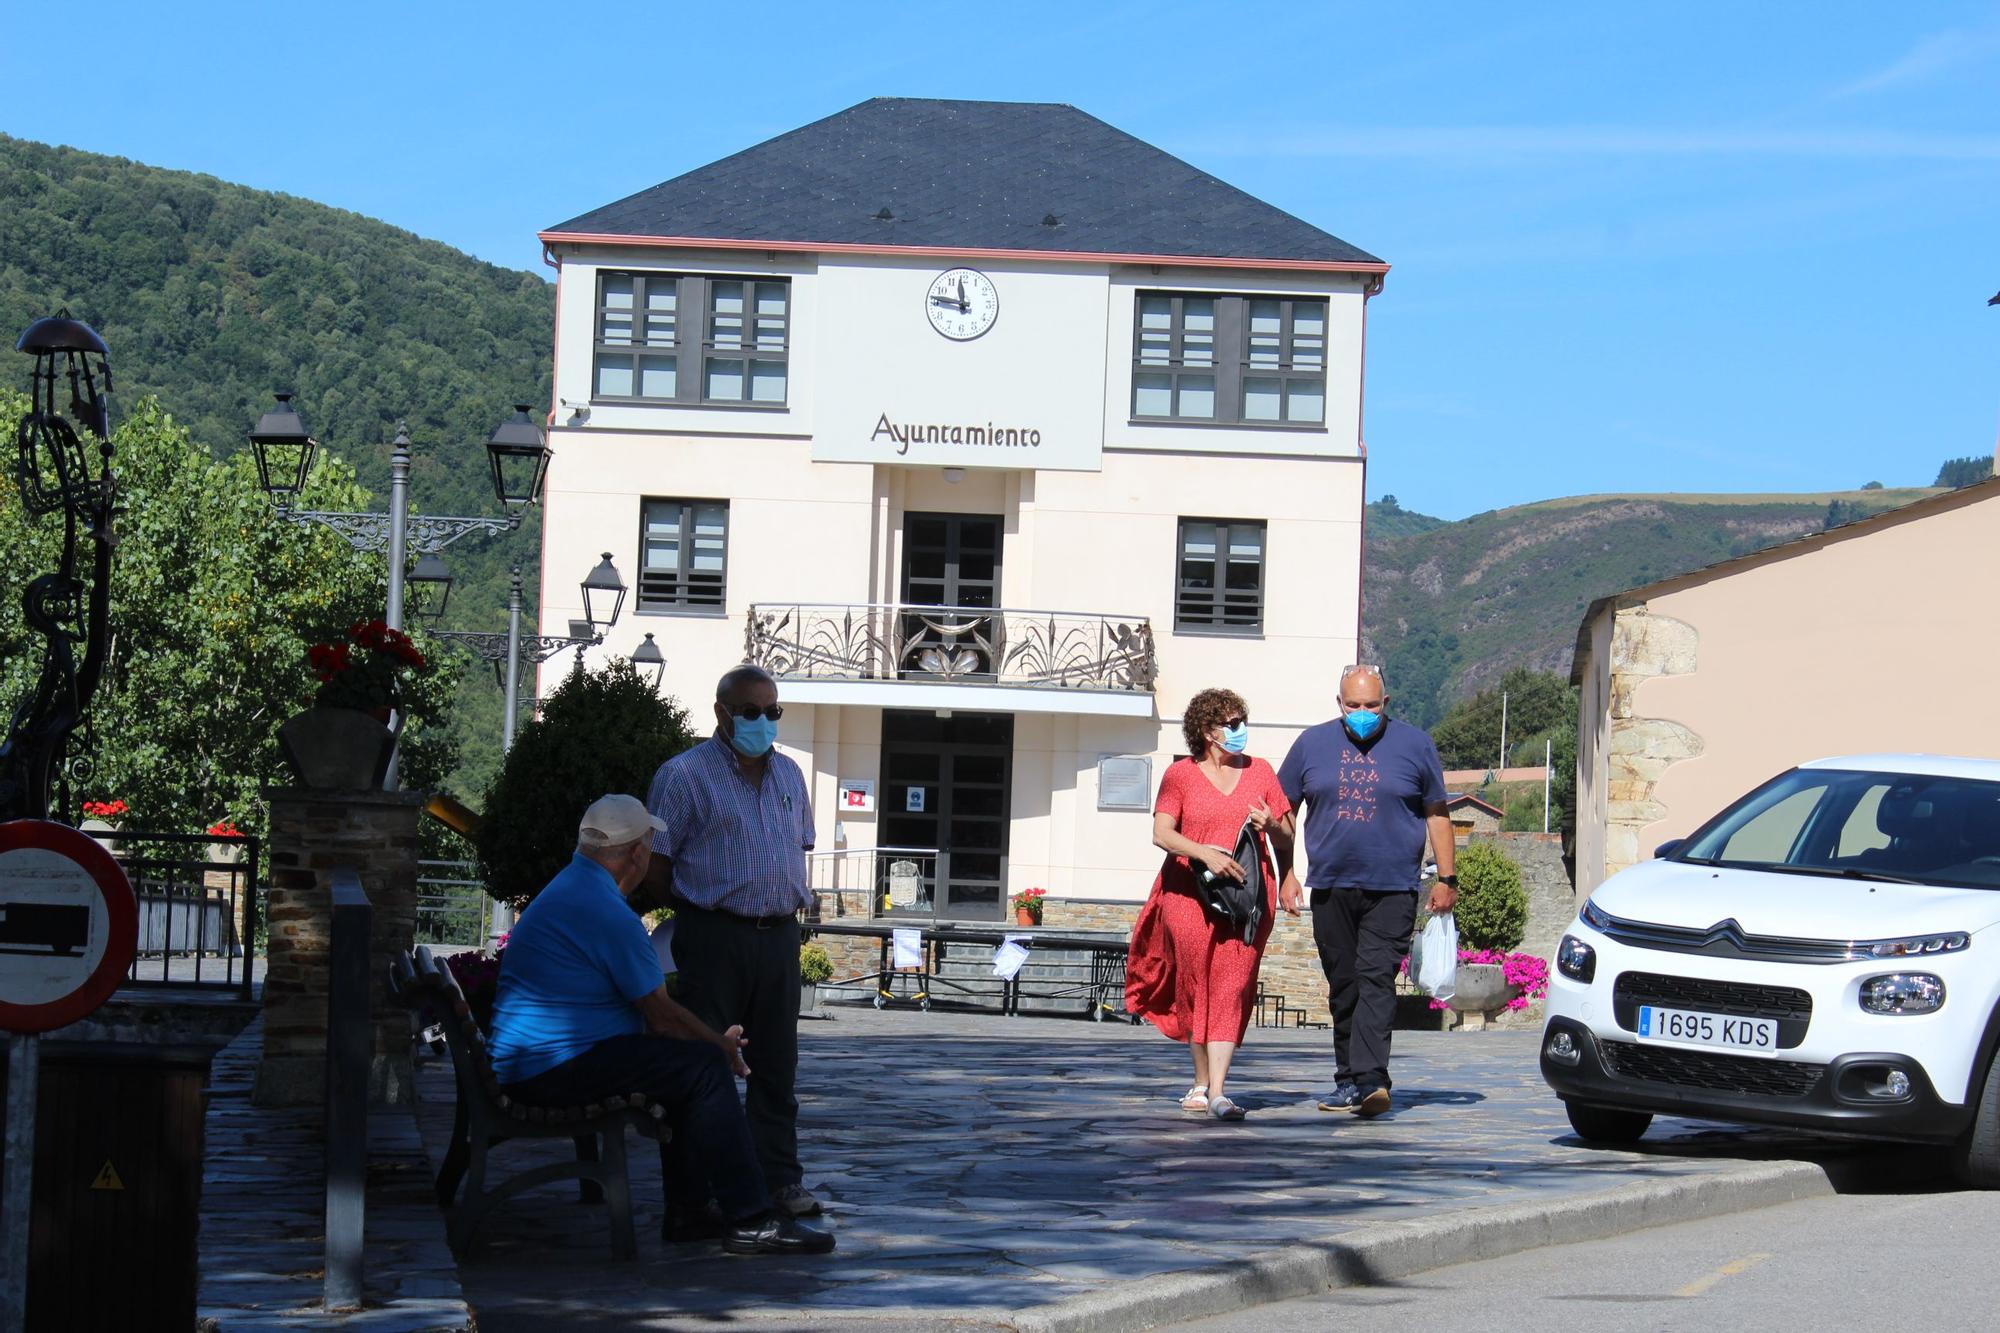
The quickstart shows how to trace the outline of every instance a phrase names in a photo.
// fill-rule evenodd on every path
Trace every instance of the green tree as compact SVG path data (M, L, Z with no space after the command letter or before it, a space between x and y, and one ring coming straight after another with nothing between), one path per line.
M1524 937L1529 907L1518 865L1491 843L1473 842L1458 850L1456 861L1459 896L1454 912L1462 949L1512 951Z
M1993 475L1994 458L1990 455L1975 456L1950 459L1943 463L1933 484L1940 487L1962 488L1987 479Z
M246 456L218 463L150 397L143 399L113 430L114 462L123 507L112 579L112 620L116 649L84 731L73 742L72 801L124 799L135 828L193 833L224 817L250 832L264 826L260 787L291 781L275 740L279 725L309 703L317 684L307 668L306 650L355 621L381 614L382 560L356 552L329 530L295 526L276 518ZM22 698L40 662L40 640L25 631L19 603L26 584L55 566L61 535L57 518L29 521L16 499L10 473L0 483L0 603L0 700L9 709ZM457 686L458 666L447 660L421 681L420 703L431 719L414 721L404 733L402 774L410 787L433 787L455 761L445 702ZM303 499L309 507L364 508L370 499L344 464L329 457ZM28 401L20 394L0 393L0 435L10 440ZM435 662L434 644L419 642Z
M1879 490L1884 489L1884 483L1878 480L1871 480L1863 484L1861 489L1865 491Z
M602 794L625 793L644 798L659 764L698 741L683 707L659 696L625 659L615 659L596 672L573 669L543 705L541 716L523 726L486 798L474 840L484 882L494 898L518 903L531 898L569 861L575 846L578 823L585 808Z
M1567 718L1573 731L1578 701L1576 691L1558 675L1519 667L1509 670L1498 685L1479 692L1455 705L1431 731L1446 769L1492 768L1501 766L1503 699L1510 764L1517 754L1531 763L1540 763L1544 754L1543 739L1555 736Z

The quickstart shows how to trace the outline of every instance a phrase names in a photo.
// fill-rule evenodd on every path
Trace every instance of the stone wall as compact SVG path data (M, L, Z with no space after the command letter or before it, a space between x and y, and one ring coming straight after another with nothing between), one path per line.
M263 998L265 1020L263 1050L253 1096L263 1106L314 1105L323 1102L331 919L330 872L343 865L355 869L373 908L370 965L374 1051L370 1072L371 1101L404 1105L412 1100L409 1014L387 994L388 960L411 945L414 934L420 793L398 791L267 789L271 809L270 860L267 897L268 959Z
M1633 701L1639 683L1652 677L1693 673L1696 669L1699 635L1693 626L1675 618L1650 614L1644 602L1618 606L1613 625L1608 705L1609 737L1606 749L1606 828L1603 879L1650 857L1652 848L1640 848L1639 837L1644 829L1664 816L1665 810L1654 798L1655 784L1672 764L1699 755L1705 746L1701 736L1676 721L1636 716Z

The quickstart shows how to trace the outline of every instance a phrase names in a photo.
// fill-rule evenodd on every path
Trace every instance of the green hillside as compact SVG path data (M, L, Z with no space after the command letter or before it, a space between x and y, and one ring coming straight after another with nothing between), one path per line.
M217 456L237 450L274 390L290 389L321 444L350 461L386 508L387 448L397 417L407 417L417 454L412 493L419 510L476 515L499 510L490 493L482 442L514 402L549 402L554 294L539 275L500 268L380 222L312 202L113 158L0 136L0 331L10 342L30 321L64 306L99 330L112 351L116 408L151 392ZM540 542L532 524L501 539L466 538L446 554L456 578L448 622L454 628L504 629L506 566L519 559L533 578ZM470 672L458 711L466 758L453 785L476 798L497 761L501 706L488 672ZM4 383L25 389L27 358L17 358Z
M1399 510L1395 523L1380 522L1370 505L1365 558L1364 656L1383 663L1402 713L1428 726L1458 699L1496 682L1509 667L1523 666L1567 675L1575 634L1586 606L1595 598L1796 538L1843 521L1935 493L1927 489L1875 490L1799 495L1605 495L1565 498L1494 511L1447 523Z

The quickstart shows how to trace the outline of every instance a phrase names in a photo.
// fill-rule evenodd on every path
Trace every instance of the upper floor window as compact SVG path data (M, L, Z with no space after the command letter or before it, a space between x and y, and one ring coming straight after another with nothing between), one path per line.
M1322 426L1325 408L1327 300L1323 299L1192 293L1140 292L1136 297L1132 416L1135 420L1205 422L1224 424Z
M725 608L728 519L727 501L679 499L647 499L643 502L638 607L641 611L706 610L721 611Z
M783 407L787 397L789 338L789 279L609 271L599 273L593 377L593 398L633 401Z
M1255 634L1262 631L1263 576L1267 525L1261 521L1182 519L1179 525L1175 629Z

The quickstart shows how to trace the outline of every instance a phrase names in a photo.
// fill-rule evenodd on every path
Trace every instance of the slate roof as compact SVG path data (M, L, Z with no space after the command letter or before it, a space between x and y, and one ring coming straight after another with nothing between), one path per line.
M1378 266L1377 258L1067 104L876 98L552 227L542 238L557 241L567 234L973 250L1009 250L1138 256L1280 260Z

